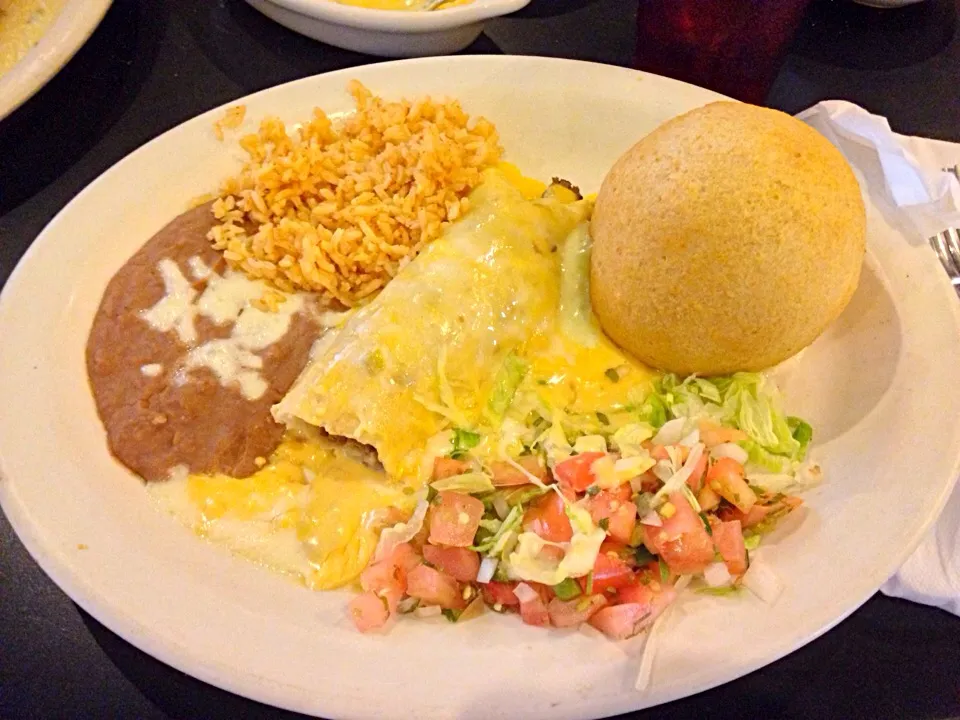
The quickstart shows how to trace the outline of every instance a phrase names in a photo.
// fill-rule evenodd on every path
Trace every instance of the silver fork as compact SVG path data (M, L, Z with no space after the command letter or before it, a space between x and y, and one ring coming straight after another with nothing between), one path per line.
M949 228L928 239L947 273L956 292L960 295L960 231L956 228Z

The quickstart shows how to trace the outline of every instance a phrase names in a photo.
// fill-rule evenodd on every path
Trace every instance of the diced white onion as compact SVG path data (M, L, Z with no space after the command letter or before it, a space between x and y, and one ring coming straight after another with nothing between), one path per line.
M651 510L640 521L641 524L655 527L662 527L663 523L662 519L658 512Z
M488 583L492 580L498 564L498 559L490 557L486 557L481 561L476 580L479 583L484 584Z
M691 449L686 461L680 469L669 478L655 495L655 500L660 500L679 490L686 483L700 459L704 450L704 445L699 443Z
M421 606L416 608L413 613L416 617L425 618L440 615L442 611L440 607L435 605L428 606Z
M784 588L783 584L774 570L754 557L741 581L743 585L765 603L772 605L780 596Z
M711 456L716 459L726 457L734 460L744 466L748 459L748 454L746 450L735 443L722 443L712 447L710 451Z
M695 429L684 437L679 440L678 444L687 447L692 447L700 442L700 435L699 430L695 428Z
M808 460L800 464L797 469L795 477L796 482L806 488L815 486L821 482L823 478L823 472L821 466L812 460Z
M714 562L707 566L703 572L704 580L708 586L713 588L728 585L731 579L731 576L724 562Z
M493 507L500 520L504 520L510 512L510 507L502 495L497 495L493 502Z
M658 445L675 445L683 438L686 418L677 418L664 423L652 440L653 444Z
M538 598L539 596L537 592L527 584L520 582L514 589L514 594L521 603L529 602Z

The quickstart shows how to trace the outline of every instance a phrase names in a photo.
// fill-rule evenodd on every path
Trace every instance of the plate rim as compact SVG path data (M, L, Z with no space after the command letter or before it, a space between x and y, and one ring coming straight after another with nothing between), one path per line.
M36 44L12 67L0 77L0 121L10 115L46 85L73 57L87 41L100 24L114 0L74 0L65 5L58 16Z
M0 506L20 541L41 568L69 598L103 625L136 647L162 662L204 682L246 698L288 710L313 714L316 710L296 702L283 694L282 686L271 680L254 676L257 683L244 685L234 667L204 657L151 633L123 608L113 607L71 567L64 554L43 545L43 528L32 524L28 509L17 501L16 490L5 470L0 455ZM296 84L307 86L312 81L345 78L364 72L365 65L296 79L243 96L189 118L153 138L122 158L96 178L66 204L47 224L17 263L0 292L0 310L9 302L24 270L45 240L46 233L72 206L97 188L104 178L186 123L205 117L212 117L240 101L248 102L262 95ZM800 638L792 638L776 653L747 663L732 673L722 674L718 679L700 684L695 691L683 693L659 702L695 695L749 674L782 658L826 633L863 605L880 587L871 587L862 591L859 598L832 620ZM572 59L532 56L496 56L469 55L456 57L430 57L378 63L372 67L389 70L399 65L475 62L506 65L526 62L586 66L640 77L651 74L622 67ZM884 580L893 575L921 542L945 505L960 473L959 455L953 459L952 475L911 537L887 565L893 568ZM944 275L938 283L943 300L949 300L954 329L960 335L960 305L956 302L949 282ZM642 702L643 695L638 693L635 709L651 706ZM698 88L706 100L717 94ZM687 84L667 79L670 83Z

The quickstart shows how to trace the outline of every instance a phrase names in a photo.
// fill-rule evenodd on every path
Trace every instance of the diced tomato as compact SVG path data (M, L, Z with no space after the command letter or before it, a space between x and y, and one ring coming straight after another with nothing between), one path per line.
M531 483L529 476L513 465L505 461L494 461L490 467L493 484L498 487L517 486ZM543 482L546 478L546 470L539 457L532 455L519 457L515 462L525 471Z
M718 494L743 512L747 512L757 501L757 497L753 490L748 486L744 478L744 470L742 465L731 458L724 457L718 459L712 464L707 473L707 481Z
M492 582L479 585L485 601L488 605L515 606L519 605L519 600L515 595L513 590L517 583L492 581Z
M668 497L668 501L673 508L673 513L668 517L661 515L663 525L660 529L670 537L676 537L685 533L705 529L702 520L689 503L683 493L675 492Z
M399 566L407 573L422 562L422 558L410 543L403 543L396 546L390 556L393 562Z
M381 628L389 621L390 614L386 602L372 591L367 591L352 599L348 605L348 614L360 632L367 632Z
M713 560L714 552L713 543L700 517L693 509L681 492L670 494L669 501L675 510L669 518L664 518L662 528L645 527L645 545L655 554L660 555L673 573L684 574L700 572Z
M520 603L520 612L522 620L525 624L542 627L550 626L550 617L547 604L540 596L524 602Z
M676 593L672 587L665 587L659 592L654 592L642 585L635 585L620 591L617 598L624 598L622 603L601 609L589 620L590 624L600 630L613 639L619 640L632 637L650 625L676 599Z
M678 575L700 573L714 560L714 546L712 540L702 527L698 532L685 533L678 538L663 541L659 546L659 554L672 572Z
M710 421L704 420L699 424L700 440L707 448L710 448L723 443L737 443L748 438L746 433L740 430L732 428L726 428Z
M595 613L607 604L607 600L603 595L596 594L586 597L580 597L567 601L563 601L556 597L549 602L547 609L552 624L557 627L570 627L577 626L586 621Z
M712 527L714 544L723 559L729 573L734 576L742 575L747 569L747 556L741 526L738 520L724 522L716 522Z
M634 603L627 603L603 608L594 614L589 620L589 624L596 628L612 639L617 640L623 640L635 636L653 621L648 620L652 614L650 605Z
M564 500L555 491L550 491L535 500L526 512L523 519L523 527L525 531L533 532L549 542L567 542L571 540L573 533L572 526L566 513Z
M404 543L395 547L389 556L377 562L370 565L361 573L360 580L363 590L372 592L384 599L391 614L395 612L398 604L407 590L407 573L420 563L421 559L409 544Z
M478 553L462 547L440 547L426 544L423 548L423 557L428 562L460 582L475 582L479 570L480 562Z
M602 542L599 552L608 555L614 555L618 557L629 564L634 564L634 551L624 543L614 539L608 538Z
M625 586L617 591L613 601L617 604L629 604L631 603L652 605L655 593L649 585L640 582L636 582Z
M614 550L598 553L593 569L592 592L603 593L621 588L635 581L633 570L627 562ZM589 578L585 576L578 579L582 589L586 592Z
M433 476L434 480L444 479L450 477L470 472L471 466L468 461L456 459L448 457L437 457L434 462Z
M431 508L429 543L457 547L466 547L472 544L484 511L483 502L467 494L451 491L440 491L435 499L435 503Z
M708 457L706 453L701 453L700 458L694 466L688 479L687 484L691 490L695 493L699 492L703 482L704 474L707 468Z
M426 565L421 564L408 573L407 580L407 594L418 599L427 604L434 605L449 609L462 609L465 605L458 582L450 576Z
M600 491L595 496L587 498L587 507L594 523L599 525L601 520L607 520L607 532L609 536L624 543L629 543L637 521L636 505L629 498L629 486L626 500L619 499L624 494L607 491Z
M407 589L407 573L397 565L388 559L368 566L360 576L362 588L366 591L371 592L383 599L390 613L396 612L397 606Z
M595 482L595 477L590 469L594 462L606 454L601 452L584 452L563 461L554 467L554 473L559 483L577 492L582 492Z

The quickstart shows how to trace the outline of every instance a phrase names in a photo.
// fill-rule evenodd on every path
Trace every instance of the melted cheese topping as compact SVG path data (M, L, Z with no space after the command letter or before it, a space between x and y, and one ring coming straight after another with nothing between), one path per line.
M148 486L157 500L197 533L271 569L288 574L314 589L326 589L340 586L356 578L369 561L376 546L380 525L402 518L412 510L413 499L389 482L382 471L373 470L350 456L344 448L325 439L289 433L261 470L241 480L223 475L194 475L177 477Z

